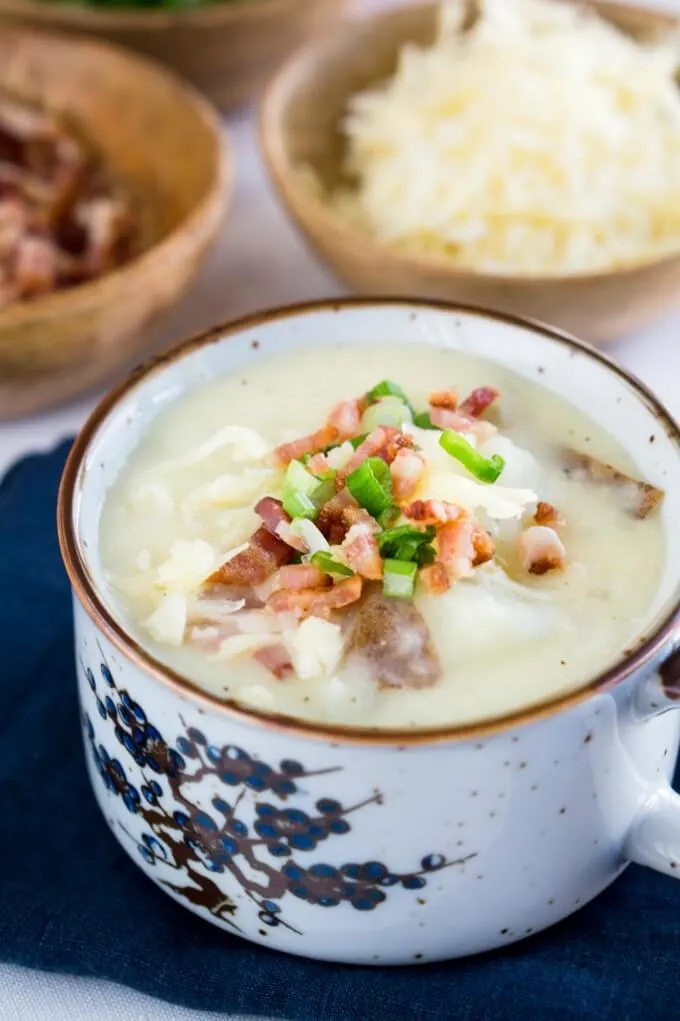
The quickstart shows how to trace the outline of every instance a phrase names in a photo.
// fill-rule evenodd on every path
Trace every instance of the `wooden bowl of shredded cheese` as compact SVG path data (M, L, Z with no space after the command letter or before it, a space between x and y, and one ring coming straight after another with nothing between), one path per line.
M455 0L444 5L432 3L402 6L356 21L296 52L272 82L261 109L261 137L268 168L283 202L311 244L349 286L363 293L408 294L477 304L546 321L600 343L642 326L675 301L680 291L680 94L677 83L680 49L678 23L671 16L638 7L601 2L585 5L556 0Z

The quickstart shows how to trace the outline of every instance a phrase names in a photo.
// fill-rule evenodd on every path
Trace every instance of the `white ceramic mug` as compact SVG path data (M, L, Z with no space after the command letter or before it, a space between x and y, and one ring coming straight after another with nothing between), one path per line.
M75 443L62 480L59 514L61 548L74 589L78 675L88 769L97 800L115 836L145 873L181 904L227 930L286 952L346 962L392 964L432 961L500 947L561 920L597 895L633 860L673 874L680 870L680 799L668 785L676 758L680 721L673 695L680 694L680 585L680 433L666 412L645 389L600 354L550 330L479 311L413 301L352 301L314 304L257 315L198 338L141 370L100 405ZM579 691L473 727L402 733L311 725L222 703L154 660L126 631L108 591L98 552L98 523L105 492L156 414L182 393L276 351L342 341L358 345L380 342L403 343L446 345L495 360L563 395L619 437L644 474L665 487L663 517L669 553L647 633L605 676L585 678Z

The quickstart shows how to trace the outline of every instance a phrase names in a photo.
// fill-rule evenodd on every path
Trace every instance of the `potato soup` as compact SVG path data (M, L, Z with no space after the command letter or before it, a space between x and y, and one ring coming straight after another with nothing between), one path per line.
M262 710L316 721L398 729L462 724L510 713L578 687L615 663L643 631L662 569L665 544L658 508L664 494L635 466L614 438L559 396L496 365L454 351L422 345L357 347L337 345L269 358L187 394L159 414L108 493L100 525L101 554L113 599L127 628L152 655L212 694Z

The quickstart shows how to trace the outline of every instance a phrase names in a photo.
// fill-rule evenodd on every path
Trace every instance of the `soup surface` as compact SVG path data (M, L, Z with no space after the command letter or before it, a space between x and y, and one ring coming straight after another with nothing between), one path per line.
M564 400L496 365L433 346L359 347L337 345L269 358L189 393L159 415L107 494L100 525L101 555L119 618L154 656L217 696L304 719L387 728L453 725L508 713L576 687L614 663L645 627L662 565L664 538L658 508L663 494L645 481L614 438Z

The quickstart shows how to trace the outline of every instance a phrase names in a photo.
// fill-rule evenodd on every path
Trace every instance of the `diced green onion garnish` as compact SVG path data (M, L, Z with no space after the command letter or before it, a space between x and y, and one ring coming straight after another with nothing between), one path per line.
M419 411L417 416L414 419L414 425L421 429L438 429L441 431L439 426L435 426L432 421L432 417L429 411Z
M504 459L499 455L495 454L490 458L486 458L473 447L469 443L463 436L453 430L444 430L439 439L440 446L451 456L458 460L473 475L479 480L486 483L493 483L498 479L504 467Z
M362 427L367 433L379 426L391 426L400 429L404 424L412 422L412 414L407 404L399 397L389 396L380 399L366 409L362 417Z
M378 517L378 522L383 529L389 529L399 517L401 512L398 506L388 506Z
M383 592L386 597L409 599L413 596L415 589L417 565L413 563L389 559L384 561Z
M332 472L333 477L328 479L322 479L315 490L312 492L311 497L314 503L320 507L331 499L335 493L334 478L336 473Z
M387 529L377 536L381 556L389 559L406 562L415 562L419 567L434 560L434 550L431 544L436 534L436 529L432 526L422 529L418 529L410 525L405 525L394 528Z
M391 505L392 481L389 468L382 459L375 457L369 457L353 472L346 479L347 488L361 506L365 508L373 517L377 517Z
M300 461L296 460L292 460L289 464L286 471L283 482L284 492L299 492L311 496L319 484L319 479L306 469Z
M367 436L367 434L363 434L358 436L354 438L349 440L351 445L355 450L363 443Z
M330 575L337 575L346 577L350 577L354 575L354 571L346 565L334 559L330 552L318 551L312 555L311 562L320 568L321 570Z
M319 513L319 509L309 495L299 490L292 490L285 493L282 501L284 510L289 514L291 518L303 518L315 520Z
M436 430L440 428L432 423L430 412L420 412L415 415L413 419L413 424L418 428L430 430Z
M403 389L400 385L388 380L383 380L369 391L366 396L369 403L373 403L383 397L396 397L400 399L413 414L414 410L412 405Z

